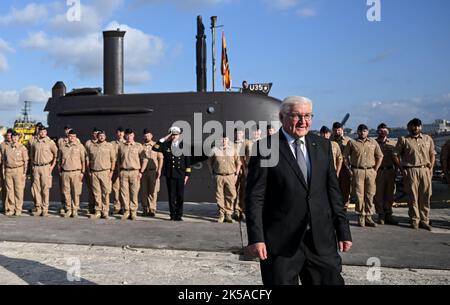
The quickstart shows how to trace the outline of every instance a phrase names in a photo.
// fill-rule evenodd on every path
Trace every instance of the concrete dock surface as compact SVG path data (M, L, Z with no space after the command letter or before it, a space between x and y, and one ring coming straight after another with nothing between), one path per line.
M157 216L153 218L139 216L136 221L121 221L119 216L104 220L90 220L86 212L87 204L83 202L81 215L75 219L65 219L58 215L60 203L52 203L50 217L34 217L25 213L20 217L11 217L0 215L0 259L0 284L260 284L259 263L244 256L243 246L247 246L246 223L216 223L217 206L213 203L185 203L184 222L169 221L167 202L159 202ZM401 204L394 209L394 214L400 222L400 226L380 225L375 228L361 228L357 226L357 216L352 209L348 212L354 244L351 252L342 254L343 264L343 275L347 284L450 284L450 203L443 187L444 195L438 198L434 197L430 214L434 231L415 230L408 228L408 208ZM79 270L79 282L69 276L73 270ZM33 203L27 202L24 208L29 210Z

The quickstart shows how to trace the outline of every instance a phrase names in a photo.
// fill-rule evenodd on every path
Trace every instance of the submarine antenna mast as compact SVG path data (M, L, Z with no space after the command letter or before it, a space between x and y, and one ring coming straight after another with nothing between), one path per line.
M215 46L216 34L216 28L224 27L222 26L224 25L217 26L217 16L212 16L210 17L211 21L211 25L212 41L212 87L212 91L215 92L215 88L216 70Z

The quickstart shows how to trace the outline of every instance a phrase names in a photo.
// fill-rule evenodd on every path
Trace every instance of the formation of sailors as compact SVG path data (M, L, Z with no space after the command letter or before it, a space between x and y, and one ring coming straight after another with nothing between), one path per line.
M60 178L61 208L60 212L63 217L76 217L79 211L82 186L85 177L89 196L88 208L92 218L108 218L111 192L113 205L112 214L121 214L122 219L136 219L140 201L144 216L155 217L157 209L157 201L161 177L165 175L168 194L171 221L181 221L183 214L184 190L192 171L190 157L172 153L178 147L182 148L181 129L173 126L167 136L155 142L149 129L143 130L143 144L135 142L135 132L131 129L117 128L115 140L107 141L105 131L94 128L91 139L83 145L77 137L76 132L69 126L65 126L65 136L55 142L48 137L46 126L39 125L27 148L19 142L20 135L12 130L8 130L4 141L0 146L2 200L5 214L11 216L21 216L26 175L30 164L32 184L31 188L34 204L32 216L47 216L53 169L57 168ZM368 127L363 124L358 126L356 140L344 135L343 127L339 122L334 123L331 130L324 126L320 131L320 135L331 140L335 168L338 176L344 204L347 208L352 194L356 201L355 209L359 216L358 222L360 226L376 227L376 223L372 217L374 213L378 214L378 224L398 224L393 215L392 206L394 202L396 171L400 171L404 179L404 191L407 197L411 227L431 230L429 216L431 193L431 181L435 159L434 143L431 137L422 133L422 122L416 118L407 123L409 134L394 141L388 138L390 128L382 122L377 128L378 138L372 139L368 137ZM219 144L213 150L207 164L215 186L216 201L218 206L218 222L245 221L245 188L248 163L250 159L253 144L261 138L261 130L257 127L250 140L246 139L244 130L236 128L233 142L225 133ZM449 173L450 140L442 149L444 172ZM271 137L276 131L270 124L267 129L267 135Z

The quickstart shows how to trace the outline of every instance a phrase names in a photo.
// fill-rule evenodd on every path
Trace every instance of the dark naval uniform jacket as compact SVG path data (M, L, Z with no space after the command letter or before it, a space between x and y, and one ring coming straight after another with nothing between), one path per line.
M162 171L164 176L171 178L183 178L186 176L190 176L192 171L191 166L191 162L190 157L182 155L180 156L175 156L172 151L172 142L168 141L164 142L159 141L153 146L152 150L163 153L164 159L163 167ZM179 145L180 149L184 148L182 140Z
M166 183L167 183L170 214L171 220L182 221L184 197L184 181L186 176L190 176L191 172L191 162L189 156L175 154L172 150L172 141L168 141L164 142L158 141L152 148L154 151L162 153L164 157L163 170L163 174L166 178ZM183 146L183 142L179 142L178 146L181 150Z

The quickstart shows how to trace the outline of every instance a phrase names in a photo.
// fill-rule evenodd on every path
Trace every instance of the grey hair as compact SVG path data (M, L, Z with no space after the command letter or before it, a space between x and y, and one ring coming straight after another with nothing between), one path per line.
M288 114L295 105L309 105L312 110L313 105L312 101L309 98L300 96L290 96L286 98L285 98L282 103L280 107L280 117L284 114Z

